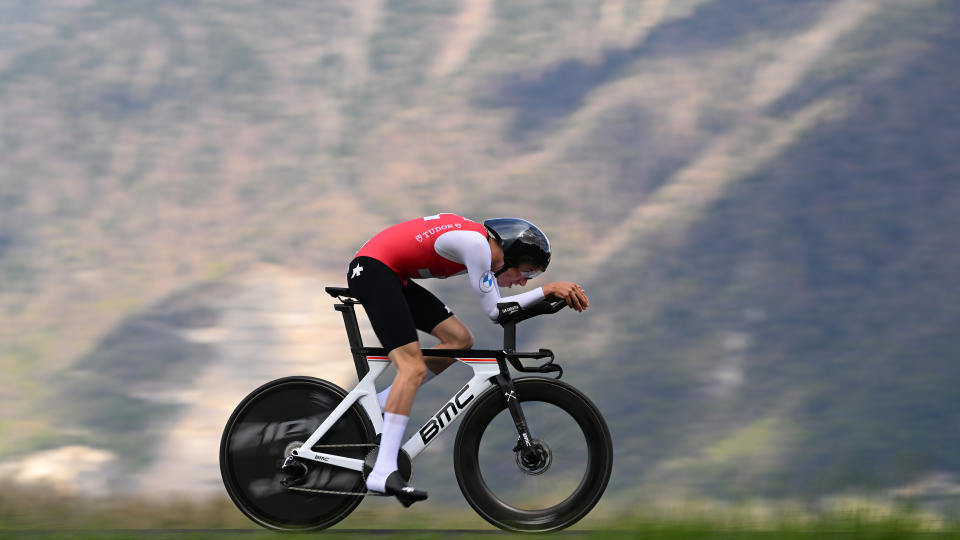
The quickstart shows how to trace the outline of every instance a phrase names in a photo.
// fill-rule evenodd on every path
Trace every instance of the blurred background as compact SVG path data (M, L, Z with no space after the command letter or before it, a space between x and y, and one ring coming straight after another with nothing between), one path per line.
M960 496L960 153L960 5L949 0L407 0L295 1L7 0L0 10L0 482L80 495L224 498L217 458L220 433L232 409L248 391L275 377L305 373L349 386L356 381L340 319L323 287L345 285L346 264L364 241L389 224L442 211L477 219L516 215L537 223L552 239L555 260L544 280L577 280L588 290L593 307L582 315L567 311L520 325L521 348L554 348L569 380L590 395L607 417L615 443L615 468L605 502L687 497L779 500L862 494L954 509ZM417 485L431 492L430 505L466 507L452 478L451 431L416 462ZM497 348L501 336L480 310L464 277L425 281L474 332L478 347ZM423 389L411 418L424 418L467 380L468 368L455 367Z

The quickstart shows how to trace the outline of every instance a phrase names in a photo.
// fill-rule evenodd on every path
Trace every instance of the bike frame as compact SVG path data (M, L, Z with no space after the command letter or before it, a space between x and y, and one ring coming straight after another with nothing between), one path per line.
M368 356L370 371L331 413L304 444L292 453L296 456L326 464L358 471L363 471L363 460L347 458L333 454L313 451L312 448L335 423L344 414L358 401L364 411L370 419L378 436L382 431L382 411L377 400L374 382L390 363L389 358L384 356ZM403 444L402 448L412 460L419 454L462 413L474 405L475 399L494 384L491 380L501 373L496 358L472 357L456 358L473 369L473 376L466 385L453 396L413 435ZM427 349L423 354L431 356L431 351Z
M563 371L553 363L553 353L545 348L537 352L521 353L515 352L516 331L515 322L504 324L504 350L484 350L422 349L422 355L453 358L466 364L473 370L473 377L433 415L401 447L412 461L459 416L477 402L476 398L493 386L500 387L518 431L518 442L522 450L530 447L532 438L514 389L507 362L520 371L545 373ZM391 363L384 348L363 347L354 307L359 302L345 297L346 289L327 290L332 295L338 297L343 302L334 308L342 313L358 376L359 382L301 446L292 451L292 456L357 471L363 471L364 461L323 452L316 452L312 449L335 423L357 402L370 420L377 435L382 433L382 410L377 399L375 381ZM528 368L520 365L519 358L550 358L547 363L537 368Z

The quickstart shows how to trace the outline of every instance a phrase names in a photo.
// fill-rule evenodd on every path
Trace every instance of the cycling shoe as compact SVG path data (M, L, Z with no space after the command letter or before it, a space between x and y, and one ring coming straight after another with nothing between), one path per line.
M428 496L427 492L419 490L414 487L407 484L398 471L395 471L387 477L385 484L385 494L395 496L400 503L407 507L418 501L426 500Z

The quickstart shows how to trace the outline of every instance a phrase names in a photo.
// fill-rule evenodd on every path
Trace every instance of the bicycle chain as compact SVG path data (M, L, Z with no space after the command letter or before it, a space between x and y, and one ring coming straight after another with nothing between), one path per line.
M354 492L327 490L289 486L285 486L288 490L313 493L322 494L344 495L357 496L386 496L382 493L372 492ZM373 443L353 443L351 444L338 444L314 445L313 448L325 448L348 447L377 447L380 445Z
M385 493L371 492L351 492L341 491L325 490L287 486L287 490L324 494L360 496L385 496Z

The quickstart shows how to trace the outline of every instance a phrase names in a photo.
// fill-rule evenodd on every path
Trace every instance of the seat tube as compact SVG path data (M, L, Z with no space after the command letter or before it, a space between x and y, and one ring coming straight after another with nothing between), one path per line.
M365 356L355 351L362 348L362 340L354 307L352 303L346 303L344 304L337 304L334 306L336 310L341 312L345 326L349 344L351 348L359 381L363 379L369 371L369 366Z

